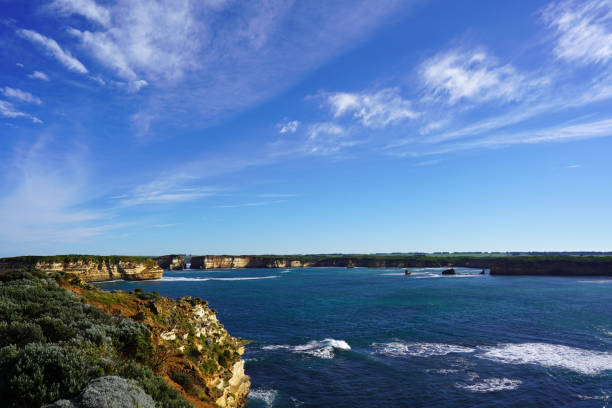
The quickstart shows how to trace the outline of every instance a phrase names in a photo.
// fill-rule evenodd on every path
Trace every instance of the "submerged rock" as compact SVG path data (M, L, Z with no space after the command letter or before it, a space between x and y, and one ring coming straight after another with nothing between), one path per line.
M450 268L443 271L442 270L442 275L456 275L456 272L454 268Z
M80 395L72 400L60 400L42 408L126 408L130 407L147 408L155 408L155 404L152 398L141 389L135 382L116 376L106 376L92 380L83 390Z

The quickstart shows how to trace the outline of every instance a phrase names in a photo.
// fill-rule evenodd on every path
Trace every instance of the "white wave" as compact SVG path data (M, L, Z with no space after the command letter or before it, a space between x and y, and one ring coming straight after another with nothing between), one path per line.
M403 357L407 356L416 357L425 357L446 355L452 353L470 353L476 350L473 348L456 345L439 343L416 343L394 342L389 343L374 343L373 346L377 354L393 357Z
M288 273L293 271L293 269L286 269L282 271L279 272L282 273Z
M607 370L612 370L612 353L570 347L562 345L542 343L520 343L516 344L503 344L496 347L483 347L484 353L477 355L477 357L503 363L512 364L533 364L550 368L561 368L587 375L595 375Z
M454 369L426 369L425 372L429 373L442 374L442 375L458 373L460 372L460 370Z
M278 394L278 391L273 389L266 389L260 388L262 389L254 389L250 390L248 397L249 399L253 399L263 401L266 405L266 407L272 407L275 400Z
M596 280L582 280L576 281L579 283L583 283L608 284L612 284L612 279L600 279Z
M406 275L405 272L397 272L393 273L385 273L379 274L382 276L409 276L411 275Z
M183 282L194 281L201 282L213 280L220 281L234 281L251 280L272 279L280 277L276 275L270 275L272 276L250 277L238 277L218 278L214 277L206 278L177 277L162 277L161 279L162 281L177 282Z
M464 384L458 383L454 385L459 388L460 388L474 392L478 392L482 393L502 391L513 390L519 387L523 382L519 380L513 380L506 378L489 378L473 384Z
M284 349L292 351L294 353L306 354L325 359L330 359L334 357L336 349L343 350L350 350L351 348L347 342L343 340L337 340L329 338L319 341L313 340L305 344L293 346L287 345L273 345L263 346L262 349L267 350L275 350Z

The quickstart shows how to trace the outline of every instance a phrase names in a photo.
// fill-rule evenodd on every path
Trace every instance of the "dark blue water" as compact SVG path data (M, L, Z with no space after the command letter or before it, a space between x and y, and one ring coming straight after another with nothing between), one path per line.
M190 295L208 299L230 334L252 340L245 353L246 369L252 380L249 407L579 407L612 407L612 278L497 277L476 275L479 271L459 269L460 277L441 277L439 269L413 269L413 276L407 277L398 269L305 268L301 269L259 269L167 272L162 280L136 283L112 282L100 284L102 288L132 290L137 287L171 297Z

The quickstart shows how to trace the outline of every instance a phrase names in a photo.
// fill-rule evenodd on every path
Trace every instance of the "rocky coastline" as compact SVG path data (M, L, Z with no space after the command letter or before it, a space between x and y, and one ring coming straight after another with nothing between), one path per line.
M547 256L474 256L400 255L379 255L335 256L306 255L292 256L262 255L205 255L191 257L191 269L264 268L337 267L399 268L416 267L464 267L490 270L491 275L525 275L548 276L612 276L612 256L571 256L567 255Z
M142 257L100 256L78 255L58 255L56 256L26 256L0 259L0 270L26 268L32 268L46 273L57 272L70 273L87 282L96 282L112 280L127 280L131 281L157 279L162 278L163 270L156 261L150 258Z

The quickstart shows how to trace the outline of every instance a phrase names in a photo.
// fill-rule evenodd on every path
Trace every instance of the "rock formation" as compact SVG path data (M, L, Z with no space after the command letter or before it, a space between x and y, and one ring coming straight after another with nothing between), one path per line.
M456 275L456 272L454 268L450 268L442 271L442 275Z
M85 281L90 282L113 280L141 280L158 279L162 277L163 271L155 261L149 258L106 256L68 256L61 256L40 257L32 256L0 259L0 269L20 268L33 268L45 272L64 272L73 274Z
M184 270L186 267L186 261L184 256L180 255L167 255L156 258L155 259L158 264L162 269L177 270Z

